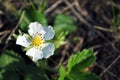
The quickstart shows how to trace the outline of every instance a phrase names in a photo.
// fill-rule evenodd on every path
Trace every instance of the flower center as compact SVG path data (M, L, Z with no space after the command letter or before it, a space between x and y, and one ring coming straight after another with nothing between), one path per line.
M41 36L41 35L37 36L32 39L32 45L38 47L42 44L43 44L44 41L42 37Z

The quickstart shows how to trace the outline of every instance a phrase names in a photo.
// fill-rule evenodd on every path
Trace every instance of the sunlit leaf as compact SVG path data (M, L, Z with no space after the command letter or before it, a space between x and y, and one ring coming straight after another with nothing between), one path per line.
M72 71L77 70L81 71L88 67L92 64L93 64L93 63L95 60L96 59L95 56L91 56L87 58L83 61L75 65L72 69Z
M82 52L75 53L77 54L71 56L68 62L68 66L67 64L68 68L68 72L70 72L72 69L72 67L74 71L74 67L75 68L79 69L78 68L81 70L87 67L93 63L95 59L95 57L93 55L93 51L91 50L85 50L87 49L83 50ZM86 63L86 61L87 61L87 62ZM84 62L85 62L85 63L84 64ZM80 64L81 64L81 65L80 66ZM82 66L82 64L83 64L83 65Z

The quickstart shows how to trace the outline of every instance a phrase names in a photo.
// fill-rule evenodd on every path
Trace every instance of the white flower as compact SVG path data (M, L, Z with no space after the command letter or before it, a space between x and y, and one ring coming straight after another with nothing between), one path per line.
M26 47L30 47L30 49L26 52L26 56L27 55L32 57L33 61L36 61L43 58L47 58L52 55L54 54L54 49L55 51L54 44L51 43L47 43L46 40L50 40L54 37L55 33L52 27L50 26L46 27L42 27L42 25L37 22L34 22L30 23L28 32L29 34L29 36L25 34L21 36L20 34L17 39L16 44Z

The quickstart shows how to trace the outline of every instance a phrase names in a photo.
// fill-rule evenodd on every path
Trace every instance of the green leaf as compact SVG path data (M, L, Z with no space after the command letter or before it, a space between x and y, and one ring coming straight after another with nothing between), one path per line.
M67 70L66 72L63 66L60 67L60 72L59 70L60 76L58 80L99 80L98 75L97 77L94 73L88 72L84 72L83 70L91 65L95 60L96 59L93 53L93 50L89 49L84 49L84 50L75 54L71 56L69 60L68 61Z
M34 66L36 65L26 63L23 59L14 52L12 51L8 51L8 50L4 52L0 55L0 80L4 79L5 80L9 80L7 79L12 80L22 80L20 79L25 80L45 80L44 74L45 76L44 69L43 71L40 67Z
M27 16L26 12L24 10L22 13L22 17L21 15L22 19L20 23L20 29L25 32L27 32L28 28L28 24L29 25L31 21L30 20Z
M31 9L33 8L29 8L24 11L26 11L26 15L30 20L32 22L37 21L43 25L44 26L48 25L47 24L47 21L45 17L44 13L40 13L39 11L35 10Z
M76 30L76 27L72 18L69 16L61 14L60 14L58 15L57 15L55 20L54 27L55 32L59 33L60 32L62 31L70 33L71 32Z
M64 32L60 32L62 33L57 33L54 38L55 39L51 40L53 44L54 43L56 49L60 47L61 45L65 44L66 37L64 36L68 33L66 32L67 33Z
M45 12L46 4L46 0L42 0L42 2L40 6L40 9L39 9L41 13L44 13Z
M96 57L95 56L91 56L87 58L83 61L75 65L72 69L72 71L77 70L81 71L88 67L92 64L93 64L94 60L95 62Z
M2 69L5 69L5 72L3 73L3 77L5 80L9 79L10 80L21 80L21 78L24 80L45 80L44 74L45 75L44 71L39 67L37 67L34 65L25 63L22 59L18 62L13 62Z
M21 19L20 27L23 31L27 32L29 24L32 22L38 21L36 22L38 22L44 26L48 25L47 24L47 21L44 13L39 12L38 10L34 10L33 8L28 8L24 10L24 16L22 20Z
M68 72L69 72L73 69L74 71L74 67L75 68L79 69L77 68L80 67L82 68L78 68L81 70L87 67L92 63L94 62L95 58L93 55L93 51L89 49L90 50L85 49L81 52L79 52L74 55L72 55L68 61L68 66L67 64L68 68ZM88 61L89 62L86 62L84 61ZM86 64L83 63L85 62ZM91 56L92 56L92 57L91 58ZM87 59L88 59L89 60L87 60ZM81 65L80 66L80 64L81 64ZM82 66L82 64L83 64L83 65Z
M60 14L56 16L54 24L55 36L52 42L54 42L56 49L60 47L62 45L66 43L65 40L66 42L66 36L70 33L76 30L76 27L72 18L72 17L66 15Z
M60 71L59 69L60 76L58 80L64 80L65 76L66 76L66 72L64 67L62 66L60 66Z
M92 73L88 72L77 72L75 73L73 72L68 75L70 76L66 76L71 80L99 80L99 77Z
M7 50L1 54L0 57L0 67L4 67L11 63L15 61L19 61L19 59L17 58L19 58L17 54L16 53L12 51Z

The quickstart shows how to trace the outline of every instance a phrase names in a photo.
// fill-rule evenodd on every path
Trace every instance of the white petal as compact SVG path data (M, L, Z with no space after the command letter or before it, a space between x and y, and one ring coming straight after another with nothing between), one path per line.
M47 27L46 27L43 29L47 32L44 34L44 40L49 40L53 38L55 34L54 29L53 31L53 27L49 26Z
M36 48L33 48L29 49L26 53L26 55L31 56L33 61L36 61L43 58L43 54L42 51Z
M16 44L26 47L28 47L29 46L31 42L30 41L25 34L23 36L19 35L17 39Z
M28 31L31 36L38 34L38 33L44 35L45 33L44 29L43 29L42 25L37 22L33 22L29 24L29 30Z
M49 43L45 44L45 45L42 49L43 54L43 58L47 58L54 54L54 50L55 50L54 44Z

